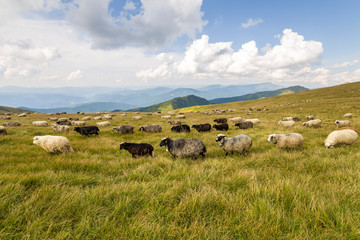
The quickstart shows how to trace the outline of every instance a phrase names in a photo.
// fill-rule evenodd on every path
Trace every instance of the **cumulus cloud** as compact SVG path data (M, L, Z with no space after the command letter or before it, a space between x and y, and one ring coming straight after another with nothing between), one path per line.
M247 22L241 24L241 27L244 28L250 28L248 27L254 26L263 22L264 21L260 18L256 19L249 18Z
M159 47L172 42L178 37L186 35L192 38L195 37L196 32L201 32L203 27L207 23L203 19L203 13L201 10L202 0L174 0L170 1L156 0L141 0L141 5L137 10L135 5L132 1L128 1L123 9L124 10L118 18L114 18L110 13L108 9L110 0L79 0L77 4L72 6L68 16L68 19L79 28L89 34L93 42L93 47L96 48L108 49L126 46L136 46ZM127 11L136 9L135 13L129 15Z
M80 80L83 76L83 73L79 70L78 70L74 72L71 72L66 78L67 82L68 81Z
M352 61L348 61L341 63L335 64L329 67L332 68L336 69L339 68L344 68L353 66L359 63L359 59L358 61L357 59Z
M255 41L245 42L237 52L232 47L232 42L225 42L209 43L209 36L203 35L201 39L195 40L186 50L182 59L171 62L166 60L161 64L161 68L155 68L141 71L135 76L148 79L153 78L161 78L166 71L167 76L172 73L182 75L190 75L201 78L208 77L216 78L227 77L239 77L256 78L280 81L287 81L293 78L304 78L311 73L321 77L314 77L312 81L317 81L321 82L325 81L324 72L319 70L315 71L311 70L312 65L320 63L321 54L323 53L322 43L314 41L305 41L304 37L295 32L290 29L285 29L281 38L280 44L273 47L266 45L266 52L262 55L260 54Z

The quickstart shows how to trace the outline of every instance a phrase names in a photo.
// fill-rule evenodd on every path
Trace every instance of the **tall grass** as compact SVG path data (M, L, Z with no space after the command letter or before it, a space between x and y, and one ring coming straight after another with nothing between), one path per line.
M199 108L203 110L236 108L236 112L230 112L220 115L205 115L201 113L186 113L185 123L189 124L210 122L219 117L244 116L250 106L256 109L249 117L261 119L260 125L248 130L238 130L231 124L227 136L245 133L253 139L253 146L247 156L237 154L226 156L215 141L217 131L206 133L172 133L168 124L158 116L143 116L143 120L136 122L132 120L134 113L129 113L127 117L118 116L111 120L112 126L131 124L135 126L135 134L120 136L109 128L102 128L99 136L85 137L75 132L54 134L50 127L42 128L31 125L31 121L48 119L45 114L32 114L25 118L18 118L14 114L12 119L22 122L22 127L7 128L9 135L0 137L0 239L360 239L360 233L360 160L359 141L352 146L343 146L328 150L322 144L328 133L336 129L334 122L347 112L352 112L355 117L351 121L354 128L358 129L360 122L359 102L360 98L359 84L339 86L335 89L324 89L260 100L198 107L192 107L190 111ZM204 141L208 151L205 158L193 159L175 159L159 145L161 139L167 136L174 138L196 137ZM41 148L32 144L33 136L46 134L66 136L70 140L75 154L48 154ZM268 134L298 132L305 137L304 149L280 150L266 141ZM299 122L294 128L287 129L278 126L276 122L286 116L299 116L303 118L311 113L324 121L321 129L304 128ZM146 157L132 158L128 152L118 149L121 141L148 142L154 146L156 158ZM140 125L158 123L164 128L162 133L144 133L137 130ZM255 111L265 106L270 111ZM67 114L60 117L71 117L77 114ZM86 125L95 125L93 120ZM180 109L185 112L190 109Z

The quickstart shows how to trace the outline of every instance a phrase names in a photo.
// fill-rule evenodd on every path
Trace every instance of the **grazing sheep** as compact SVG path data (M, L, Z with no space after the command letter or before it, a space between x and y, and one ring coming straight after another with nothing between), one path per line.
M85 126L86 122L84 121L72 121L72 125L75 126Z
M245 121L245 122L236 123L235 126L239 127L239 129L244 129L253 128L253 124L254 126L253 122L249 121Z
M74 130L75 131L81 134L81 135L90 136L88 135L92 134L98 135L98 132L100 132L99 128L96 126L85 126L81 127L75 127Z
M293 117L285 117L284 116L283 121L293 121Z
M16 121L11 121L13 122L8 122L3 124L4 127L14 127L21 126L21 123Z
M112 118L112 116L108 114L107 114L103 116L103 119L107 120L111 120Z
M5 127L1 126L0 127L0 134L7 135L7 131L6 131Z
M66 125L71 126L71 122L68 120L64 120L66 121L57 121L56 123L60 125Z
M208 123L204 124L200 124L196 125L197 124L192 125L191 129L192 128L193 128L197 130L199 132L211 131L211 125Z
M206 152L206 148L204 144L201 140L195 138L181 139L176 139L172 140L171 138L163 138L160 143L160 147L165 146L166 146L167 150L172 154L174 158L178 157L182 158L183 157L191 157L195 160L199 155L206 156L204 155Z
M69 120L66 118L59 118L58 121L63 122Z
M338 128L345 127L349 127L350 125L350 121L348 120L336 120L335 123L338 127Z
M58 121L58 118L53 118L49 117L48 120L53 121Z
M22 113L17 116L19 117L26 117L26 113Z
M352 113L347 113L343 115L343 118L352 118Z
M11 120L11 117L9 116L3 116L1 117L0 118L0 119L9 120Z
M181 125L173 126L171 129L171 131L176 132L190 132L190 127L188 125L184 124L185 125Z
M152 125L148 125L142 126L139 128L139 131L154 133L160 132L162 131L162 127L160 125L156 124Z
M278 125L285 127L291 127L295 126L296 122L292 120L287 120L285 121L280 121L279 120Z
M358 134L353 130L349 129L344 129L342 130L337 130L330 133L324 142L326 148L330 148L333 147L338 144L352 145L358 138Z
M166 122L169 123L171 125L181 125L181 121L179 120L173 120L175 121L170 121Z
M238 123L243 121L243 118L241 117L236 117L232 118L229 118L230 123L231 122Z
M70 127L66 125L61 125L59 126L55 124L52 124L51 127L54 131L55 132L57 133L68 132L70 131Z
M33 121L32 124L36 126L43 127L48 127L48 122L46 121Z
M288 148L293 149L298 147L302 148L304 140L303 136L301 134L297 133L290 133L288 134L270 134L267 140L269 142L273 141L277 146L277 148L281 149L285 149Z
M99 122L95 124L99 127L106 127L110 126L110 122L106 121L102 122Z
M225 118L217 118L219 119L214 119L214 122L219 123L217 124L222 123L227 123L227 119Z
M171 116L169 115L165 115L160 118L162 119L171 119Z
M119 116L127 116L127 113L124 113Z
M218 134L216 140L216 142L220 142L220 147L226 152L226 156L229 153L233 154L234 152L247 153L251 147L252 145L252 140L248 135L242 134L236 136L231 138L227 138L224 134Z
M87 116L80 119L83 121L87 121L91 120L91 117L89 116Z
M153 152L154 149L153 146L147 143L132 143L122 142L120 145L120 149L124 149L131 153L133 158L135 158L135 155L142 156L150 155L150 156L154 157Z
M227 123L224 123L220 124L214 124L213 127L214 128L217 130L222 131L227 131L229 129L229 125Z
M92 119L94 120L102 120L102 117L101 116L97 116Z
M316 120L311 120L307 122L304 122L303 125L304 126L311 128L320 128L321 126L322 121L319 119L314 119Z
M314 115L310 115L305 117L307 118L305 119L309 120L313 120L314 119Z
M244 123L245 121L249 121L253 123L253 125L257 125L260 124L260 120L257 118L253 118L255 119L243 119Z
M136 120L141 120L143 118L140 116L134 116L133 119Z
M70 117L69 120L72 121L78 121L80 119L76 117Z
M86 114L83 112L77 112L77 114L82 115Z
M113 127L112 131L115 131L119 132L120 136L121 134L134 133L133 131L134 127L130 125L124 125L126 126Z
M66 137L60 136L44 135L46 136L35 136L33 139L33 144L37 144L36 145L41 147L48 152L53 153L61 152L62 153L70 153L74 152L71 146L70 142Z
M186 118L185 115L177 115L176 118L185 119Z
M301 121L301 117L293 117L293 119L292 120L296 122L297 121Z

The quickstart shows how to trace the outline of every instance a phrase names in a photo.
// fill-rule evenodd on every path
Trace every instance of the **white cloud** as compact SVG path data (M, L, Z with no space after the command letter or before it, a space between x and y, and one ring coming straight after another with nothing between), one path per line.
M264 21L260 18L256 19L249 18L247 22L246 23L242 23L241 26L243 28L248 28L252 26L254 26L263 22Z
M129 11L135 10L136 8L135 3L130 0L128 0L125 5L124 8L124 10Z
M359 60L355 60L351 61L347 61L342 63L336 64L333 65L328 68L333 68L335 69L340 68L344 68L353 66L359 63Z
M80 70L76 70L78 71L72 72L66 77L66 80L69 81L79 80L83 78L83 74Z

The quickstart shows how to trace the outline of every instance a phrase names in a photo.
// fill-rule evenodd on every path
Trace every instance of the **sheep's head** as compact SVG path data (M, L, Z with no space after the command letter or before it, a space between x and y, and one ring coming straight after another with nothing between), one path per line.
M305 122L304 121L303 126L307 126L307 122Z
M120 149L125 149L126 143L127 142L121 142L120 145Z
M40 137L41 136L35 136L33 139L33 144L34 144L38 145Z
M275 134L270 134L268 137L267 141L270 143L272 141L273 141L275 145L277 142L277 135Z
M164 138L163 138L160 143L160 147L164 146L168 146L169 142L170 144L171 139L168 137Z
M339 124L340 123L338 119L337 121L336 119L335 124Z
M51 124L52 129L53 128L56 128L58 126L55 124Z
M221 145L224 141L226 137L224 134L218 134L216 140L216 142L220 142Z
M141 126L139 129L139 131L144 131L145 127L144 129L144 126Z
M325 142L325 147L328 149L332 148L333 146L334 148L334 144L328 143L330 142L325 141L324 144Z
M282 122L283 121L278 121L278 125L280 125Z

